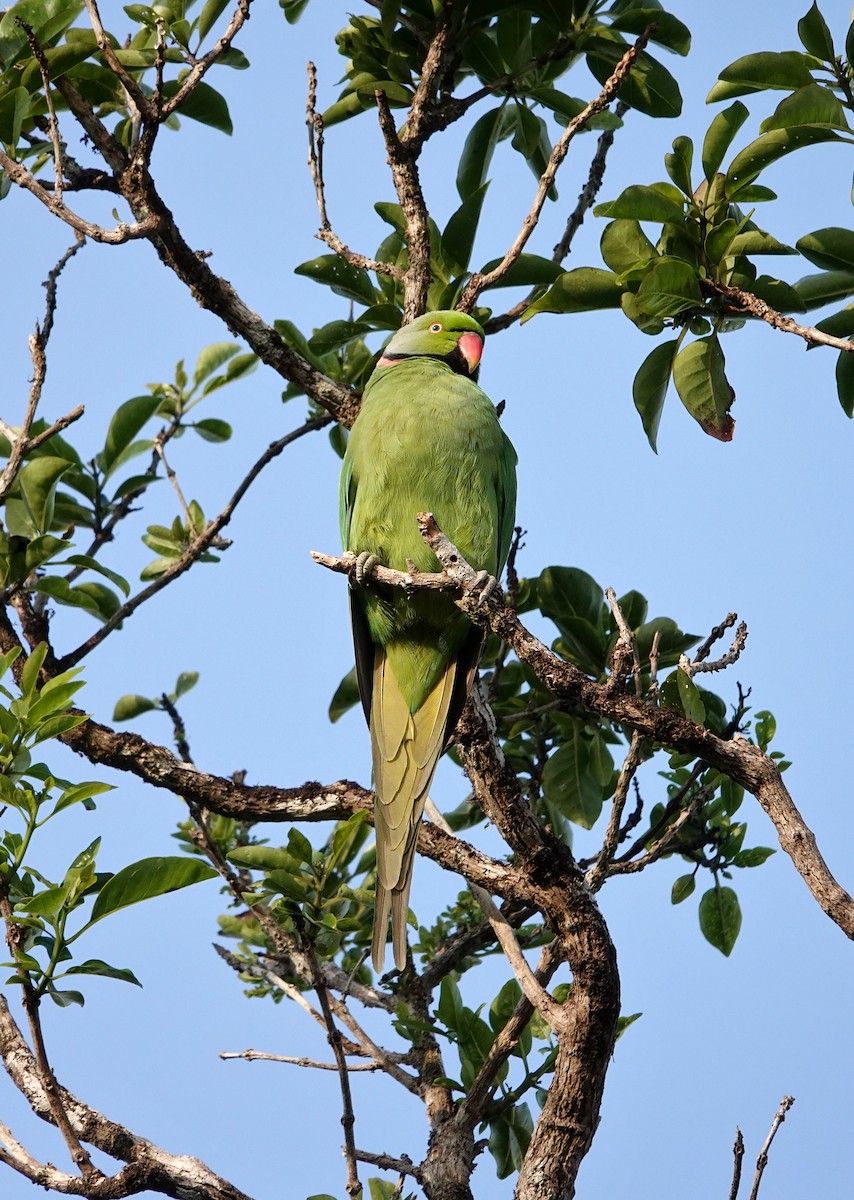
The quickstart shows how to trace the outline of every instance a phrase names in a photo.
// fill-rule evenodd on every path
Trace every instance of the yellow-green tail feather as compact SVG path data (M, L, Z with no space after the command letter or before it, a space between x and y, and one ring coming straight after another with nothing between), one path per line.
M377 883L372 955L375 970L382 972L390 909L394 958L398 970L405 966L407 949L406 930L409 898L417 834L430 785L445 742L457 668L452 660L417 711L411 713L383 648L376 646L370 718L375 796L375 820L377 851Z

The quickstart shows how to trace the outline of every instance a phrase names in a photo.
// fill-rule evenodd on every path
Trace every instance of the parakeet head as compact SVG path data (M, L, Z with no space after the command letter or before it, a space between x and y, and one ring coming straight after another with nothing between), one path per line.
M440 359L458 373L477 380L485 333L479 323L469 315L453 310L427 312L402 328L391 338L377 364L379 368L391 366L403 359L414 357L427 357Z

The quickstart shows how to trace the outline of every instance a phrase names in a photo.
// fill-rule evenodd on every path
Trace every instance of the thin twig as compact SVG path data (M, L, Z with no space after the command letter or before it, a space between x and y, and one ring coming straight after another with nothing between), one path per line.
M189 96L196 88L208 70L230 47L250 15L251 0L239 0L225 31L208 53L196 61L192 69L182 82L176 94L163 104L159 118L164 121L181 107Z
M574 236L580 228L587 213L595 201L604 179L607 155L613 143L616 130L609 129L602 132L597 143L597 149L592 160L587 180L580 194L575 208L569 217L562 237L553 249L552 261L561 264L569 253ZM542 291L541 286L536 286L520 301L503 314L489 318L484 327L485 333L490 334L506 329L523 315ZM628 110L628 105L621 101L616 106L615 115L621 119Z
M629 750L623 763L615 790L608 826L601 850L594 863L586 875L586 881L591 891L595 892L601 887L620 840L622 816L629 788L644 757L643 750L644 740L638 732L632 734Z
M251 468L221 512L194 537L182 554L164 573L120 607L90 638L63 657L61 670L65 670L79 662L107 637L112 631L143 604L191 567L214 543L219 533L231 519L236 508L260 472L290 444L306 434L325 427L332 419L325 415L309 419L304 424L270 445Z
M27 407L20 431L9 438L11 443L9 459L0 477L0 503L4 499L15 480L21 465L28 453L83 415L83 406L78 406L34 439L30 439L30 433L40 401L47 368L46 348L53 326L57 300L57 281L67 262L76 254L83 244L83 240L79 235L74 244L67 249L49 273L44 285L46 292L45 314L41 326L37 321L35 331L29 338L29 345L34 371Z
M740 1188L742 1165L744 1154L744 1141L740 1128L736 1127L736 1136L733 1148L733 1156L734 1160L732 1181L729 1196L729 1200L737 1200L738 1193Z
M747 624L743 621L738 625L731 648L717 659L712 661L702 661L707 658L712 643L722 635L723 631L734 623L737 614L731 612L721 626L715 627L710 635L700 648L692 662L685 653L680 655L679 666L689 677L696 673L715 672L724 669L737 661L745 646L748 634Z
M347 1065L341 1035L333 1016L329 992L321 973L313 943L303 928L301 940L311 968L313 986L317 995L326 1028L328 1041L333 1053L338 1073L342 1099L342 1111L341 1124L344 1130L345 1158L347 1169L347 1179L346 1190L352 1200L357 1200L363 1190L359 1180L354 1132L355 1119Z
M54 193L61 200L63 188L63 152L56 113L50 81L49 65L42 47L36 38L32 26L22 19L17 17L17 23L23 28L32 53L39 66L48 113L48 127L53 151L55 176Z
M750 1195L748 1200L756 1200L764 1171L767 1165L770 1148L776 1134L785 1119L788 1112L794 1103L794 1098L788 1095L783 1097L757 1161L756 1169Z
M233 1052L223 1051L219 1052L219 1058L223 1060L270 1061L294 1065L305 1068L333 1071L339 1071L339 1063L327 1063L303 1057L286 1056L268 1052L264 1052L248 1049L241 1052ZM370 1062L346 1064L346 1069L350 1072L372 1072L383 1069L381 1064L375 1061Z
M311 60L308 64L308 97L306 115L309 143L309 156L308 161L320 217L321 227L316 236L347 262L354 266L378 273L386 274L403 281L405 272L394 264L369 258L350 249L333 230L327 212L323 171L324 130L322 116L316 110L316 96L317 80L315 64Z
M630 71L639 53L643 50L656 27L653 23L645 29L633 46L628 49L603 87L599 95L571 120L553 149L548 164L541 177L534 201L514 242L498 265L489 272L474 274L457 306L461 311L471 312L482 292L498 283L517 260L538 223L543 206L572 140L593 116L604 110L613 99Z

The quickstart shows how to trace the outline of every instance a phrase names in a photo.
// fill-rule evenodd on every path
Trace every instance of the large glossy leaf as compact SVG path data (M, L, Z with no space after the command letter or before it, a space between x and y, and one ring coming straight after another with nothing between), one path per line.
M37 532L47 533L53 519L55 497L58 484L63 474L70 469L71 465L65 458L40 456L27 463L18 476L18 483L24 500Z
M835 130L826 126L801 125L786 129L771 130L753 141L734 158L727 174L727 194L737 199L739 189L750 183L767 167L778 159L803 146L818 144L822 142L846 140Z
M615 273L600 269L581 267L562 274L547 292L530 307L522 318L523 322L540 312L571 313L618 307L623 289Z
M731 888L716 886L707 891L701 898L698 912L701 931L707 940L725 956L729 956L734 946L741 928L742 916L737 896Z
M230 135L234 131L226 99L210 85L203 81L196 85L194 89L181 104L178 111L183 115ZM164 97L168 100L178 93L179 85L178 81L167 81L163 87Z
M600 248L603 260L610 269L620 275L641 263L647 262L658 255L651 241L646 237L637 220L620 218L610 221L606 226L601 237Z
M760 52L743 56L720 72L719 83L714 86L707 97L707 103L769 88L774 89L789 90L801 87L814 82L809 68L812 62L810 57L798 51Z
M628 77L621 86L619 94L621 100L648 116L657 117L678 117L682 110L682 97L676 80L659 62L646 52L642 52L637 58ZM628 47L626 43L614 41L601 37L592 37L585 47L588 67L595 78L603 85L612 74Z
M125 907L216 877L217 873L213 868L196 859L176 857L150 857L125 867L114 875L106 882L96 898L89 925Z
M544 569L536 583L542 613L554 621L560 629L568 617L579 617L596 627L600 624L604 599L604 592L598 583L586 572L577 568L558 566L551 566Z
M330 721L335 722L344 714L360 702L360 697L355 667L353 668L343 678L336 689L329 706L328 714Z
M656 346L644 361L635 376L633 384L633 399L651 448L657 453L657 435L662 411L672 372L673 361L677 345L677 339L672 339Z
M116 464L120 454L129 447L136 435L156 412L161 402L159 396L149 395L143 395L134 397L120 405L114 414L109 427L104 447L101 453L102 463L107 477Z
M552 805L570 821L590 830L600 815L603 801L603 789L596 781L590 768L589 746L585 738L578 732L563 744L549 758L543 771L542 783L544 795L548 803Z
M367 305L374 304L377 297L367 272L363 268L354 266L333 253L316 257L303 263L294 269L296 274L305 276L331 288L334 293Z
M488 185L484 183L465 198L460 206L451 216L442 234L442 253L452 276L460 276L468 269L474 242Z
M825 126L846 132L850 132L843 105L839 99L825 87L817 83L812 83L799 89L781 101L774 113L763 121L760 128L762 132L778 129L785 129L806 125Z
M828 271L803 277L794 285L804 304L807 311L844 299L854 294L854 273L845 271Z
M670 222L681 223L684 216L684 210L681 203L672 199L657 188L644 185L632 185L627 188L613 201L597 205L594 211L596 216L665 223Z
M841 406L849 418L854 417L854 352L848 351L840 351L836 367L836 379L838 396Z
M805 16L799 20L797 28L802 43L808 52L826 62L834 62L835 53L831 34L826 22L815 1Z
M817 230L800 238L796 244L797 250L818 267L831 272L835 271L854 272L854 230L838 227L830 227Z
M657 5L647 7L640 5L632 7L613 18L609 24L612 29L639 35L651 24L655 22L656 28L650 40L655 43L663 46L675 53L683 56L688 54L691 46L691 32L685 24Z
M23 87L11 88L0 96L0 142L16 147L20 135L22 123L29 110L31 99L29 92Z
M552 259L548 259L532 254L523 253L493 287L497 288L506 287L524 286L528 287L548 284L552 283L563 274L563 267ZM484 275L495 268L502 260L494 259L487 263L480 269Z
M728 411L735 397L725 375L725 360L717 335L713 334L692 342L676 355L673 365L674 382L683 404L706 432L721 441L730 441L733 435L734 422Z
M644 277L636 295L637 302L649 315L669 318L703 303L696 271L687 263L677 258L663 257L656 261Z
M723 162L725 155L735 136L749 114L746 106L739 101L737 101L714 117L705 136L702 151L702 161L706 180L711 182Z

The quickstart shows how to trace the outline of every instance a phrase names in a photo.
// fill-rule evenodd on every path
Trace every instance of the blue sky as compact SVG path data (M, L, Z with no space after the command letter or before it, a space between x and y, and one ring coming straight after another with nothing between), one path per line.
M617 313L568 318L544 315L487 342L480 382L494 399L507 401L504 423L519 452L519 522L529 531L519 570L532 575L551 563L579 566L619 592L635 587L685 628L703 634L733 608L750 624L747 652L719 687L730 700L740 679L778 719L777 745L793 762L786 781L836 875L851 882L850 782L851 427L835 399L834 357L763 326L724 339L738 426L729 446L705 437L671 394L653 456L631 403L631 380L652 344ZM669 860L641 876L611 881L600 898L620 955L624 1011L644 1014L619 1043L608 1079L599 1135L579 1177L578 1196L637 1194L711 1200L727 1193L736 1123L754 1160L783 1093L797 1101L774 1147L764 1189L777 1200L849 1194L854 1172L850 1136L852 1051L846 1028L854 981L850 946L817 906L787 858L782 853L736 880L745 926L728 961L699 935L695 899L673 909L669 887L684 866ZM344 1193L336 1079L274 1064L218 1061L219 1050L259 1049L325 1058L323 1037L295 1006L244 1001L238 982L210 948L222 906L214 883L118 915L93 931L87 953L135 970L145 989L93 979L84 1010L46 1012L48 1044L59 1079L90 1104L174 1152L197 1155L256 1198ZM343 582L311 564L308 550L337 548L337 461L322 433L297 444L264 473L228 529L235 543L218 567L200 565L135 616L87 662L86 707L107 722L118 695L168 690L180 670L200 670L200 683L182 705L195 759L205 770L276 784L369 777L368 736L358 711L330 726L327 701L352 660ZM305 159L305 61L317 62L323 105L335 98L342 67L333 43L349 6L315 0L297 27L287 27L276 4L258 4L240 42L254 69L218 73L236 124L233 139L187 122L181 136L161 134L153 173L184 234L265 318L290 318L306 331L344 313L345 305L292 269L322 251ZM43 410L52 419L82 402L87 414L75 429L85 450L97 450L114 407L227 333L163 268L148 245L85 248L63 276ZM617 136L600 198L663 177L663 156L678 133L700 142L714 112L703 101L720 68L750 50L795 48L806 0L769 6L721 0L717 5L670 4L694 31L690 58L668 59L686 98L681 118L655 122L633 115ZM30 375L26 338L43 307L40 281L72 238L30 198L13 192L0 209L0 249L6 302L0 341L4 420L20 420ZM171 456L185 491L214 514L267 443L301 421L302 401L281 405L281 381L265 368L215 396L205 414L230 420L236 437L226 448L184 438ZM119 776L94 815L75 811L43 848L45 869L61 868L99 831L105 870L147 854L172 854L181 802ZM348 244L371 254L385 232L372 202L394 199L373 117L329 130L325 168L331 221ZM849 149L810 148L771 168L767 181L784 197L757 216L783 242L824 226L851 224ZM375 1076L354 1079L358 1146L419 1157L427 1134L420 1107ZM532 176L507 153L498 159L475 259L493 259L513 239L533 192ZM548 254L585 179L594 141L576 140L532 250ZM451 172L464 130L430 144L421 169L429 202L441 226L457 205ZM64 1149L1 1081L0 1115L37 1156L62 1163ZM137 539L146 524L175 514L172 494L164 487L106 562L133 578L151 555ZM456 889L432 863L418 862L412 903L417 913ZM602 222L588 215L569 265L597 264ZM467 791L465 779L446 762L433 789L438 804L452 808ZM61 650L92 631L88 618L61 609L53 627ZM471 1006L491 1000L501 982L493 967L480 967L467 984ZM477 1197L510 1197L511 1182L495 1183L487 1157L473 1177ZM748 798L749 844L777 845L773 828ZM166 719L154 714L137 722L141 733L168 744ZM848 6L825 5L838 45L844 43ZM738 145L753 137L770 101L759 96ZM11 1175L0 1184L4 1197L29 1197L30 1185ZM81 759L56 766L78 780L97 777ZM648 766L640 782L651 804L663 786ZM568 90L592 96L597 89L581 67ZM105 24L123 30L120 5L103 4ZM800 267L780 258L782 277L796 279ZM595 845L595 835L578 835L579 854ZM85 210L108 219L111 201Z

